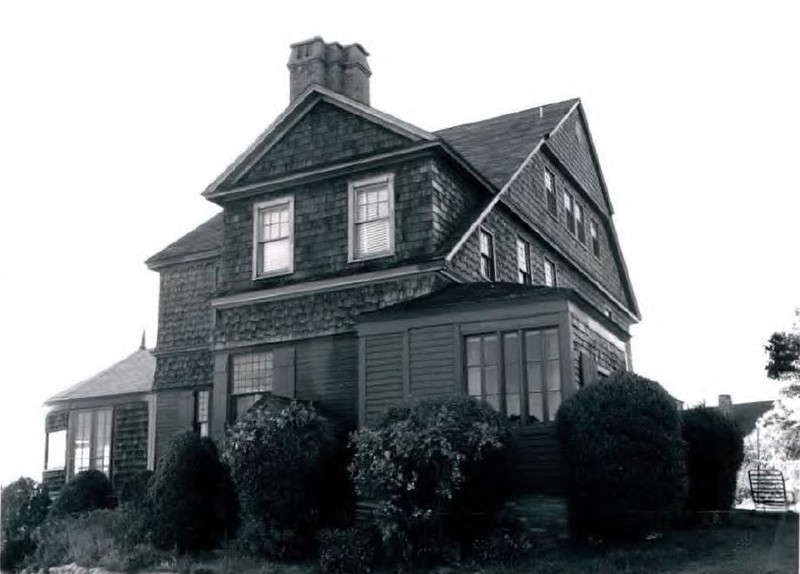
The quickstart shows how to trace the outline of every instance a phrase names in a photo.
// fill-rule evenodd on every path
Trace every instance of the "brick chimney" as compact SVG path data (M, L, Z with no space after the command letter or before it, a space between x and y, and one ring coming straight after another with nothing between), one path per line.
M726 416L730 416L732 409L732 400L731 395L727 394L720 394L718 397L718 406L721 412Z
M297 98L310 84L316 84L341 94L366 105L370 104L369 87L369 79L371 72L367 61L368 53L359 43L343 46L337 42L328 44L319 36L290 45L291 52L287 66L290 71L290 102Z

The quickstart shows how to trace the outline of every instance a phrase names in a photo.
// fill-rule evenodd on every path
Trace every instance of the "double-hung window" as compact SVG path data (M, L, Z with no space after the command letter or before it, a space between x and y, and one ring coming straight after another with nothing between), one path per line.
M557 217L557 201L555 189L555 180L554 176L550 170L545 169L544 176L545 191L547 207L548 210L552 215Z
M554 419L562 400L560 357L558 328L539 330L513 330L478 334L465 337L467 391L470 396L483 400L500 412L513 419L523 418L535 421L550 421Z
M76 474L82 471L92 469L98 470L108 475L110 471L111 459L111 449L112 421L113 413L112 409L99 409L97 410L84 410L76 411L73 425L72 451L73 473Z
M209 419L210 391L206 390L202 390L195 393L195 418L194 425L195 431L199 436L204 437L208 436L209 432Z
M574 198L568 191L564 190L563 193L563 197L565 212L565 223L568 231L574 235L576 231L575 227Z
M255 278L293 272L293 236L294 202L293 197L289 197L258 203L254 207L254 259L253 266Z
M545 285L551 287L556 287L557 285L556 268L554 263L550 260L545 258L544 261L544 273Z
M480 265L480 272L483 277L490 281L494 281L496 277L495 269L494 238L492 234L484 228L480 228L479 233Z
M532 282L531 275L530 252L530 244L517 236L516 243L517 264L518 274L518 282L521 284L530 285Z
M599 234L598 225L596 221L592 219L590 222L590 232L591 248L594 255L599 258L600 256L600 249Z
M394 203L393 174L381 176L349 183L349 262L391 255L394 253Z
M577 231L577 237L580 243L586 245L586 232L585 225L584 212L582 207L579 202L575 202L574 207L575 219Z
M230 403L230 414L229 421L233 422L238 418L265 394L273 390L275 374L275 354L272 350L234 355L231 360Z

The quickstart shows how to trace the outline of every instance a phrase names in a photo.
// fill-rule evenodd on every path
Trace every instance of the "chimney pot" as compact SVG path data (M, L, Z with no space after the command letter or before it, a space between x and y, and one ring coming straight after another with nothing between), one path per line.
M730 394L720 394L718 397L718 404L719 408L723 414L727 416L731 413L732 409L732 399Z
M307 40L291 44L289 61L287 65L290 71L290 101L293 101L311 85L315 84L324 87L367 105L370 103L369 88L369 78L371 74L367 60L368 52L359 44L342 45L337 42L327 44L319 35Z

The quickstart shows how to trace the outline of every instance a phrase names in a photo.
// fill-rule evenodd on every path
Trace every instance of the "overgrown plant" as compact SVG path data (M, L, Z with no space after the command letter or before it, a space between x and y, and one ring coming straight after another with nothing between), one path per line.
M63 486L56 501L53 505L52 512L53 516L62 516L95 510L112 508L115 504L115 500L112 485L107 476L99 470L91 469L79 472Z
M687 509L697 511L730 509L734 501L736 490L737 474L744 457L744 449L743 438L737 426L725 416L716 410L704 407L699 407L682 412L682 435L687 444L687 466L689 485Z
M377 505L371 518L381 535L384 553L391 560L414 561L436 561L445 553L463 551L477 538L485 534L509 492L507 465L511 436L505 420L488 405L468 397L449 397L418 402L389 410L376 428L362 428L351 439L354 457L350 468L357 494Z
M591 538L609 541L635 538L666 527L683 508L687 487L685 443L682 438L679 414L670 395L657 383L630 373L617 373L605 380L580 390L564 402L557 416L557 428L567 469L568 503L571 536L579 542Z
M0 536L2 540L2 546L0 550L0 569L10 571L20 565L27 555L33 552L36 547L33 537L33 533L46 518L50 504L50 499L46 487L30 478L22 477L3 488L0 506L2 513L0 520Z
M309 404L269 396L263 398L244 414L228 432L224 457L230 466L239 494L242 510L242 524L239 536L240 546L249 553L264 555L276 559L292 559L308 557L314 552L316 533L320 528L337 524L352 504L352 496L346 473L346 455L340 429Z

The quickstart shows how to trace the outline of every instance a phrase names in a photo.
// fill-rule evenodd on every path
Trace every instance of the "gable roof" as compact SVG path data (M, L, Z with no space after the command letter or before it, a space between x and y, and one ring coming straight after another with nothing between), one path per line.
M156 364L156 359L150 350L140 349L132 354L90 378L75 385L49 398L44 404L49 405L70 400L149 392L152 388Z
M217 255L222 246L223 224L223 213L220 212L145 261L146 265L151 269L156 270L164 266L175 263L184 262Z
M758 401L743 403L737 403L730 405L727 416L737 425L743 437L749 435L755 428L757 420L774 406L774 401L769 400L767 401ZM721 407L712 407L724 413L726 411Z
M475 122L455 126L434 132L448 144L494 185L499 189L505 185L539 142L550 134L579 101L577 98L546 105Z

